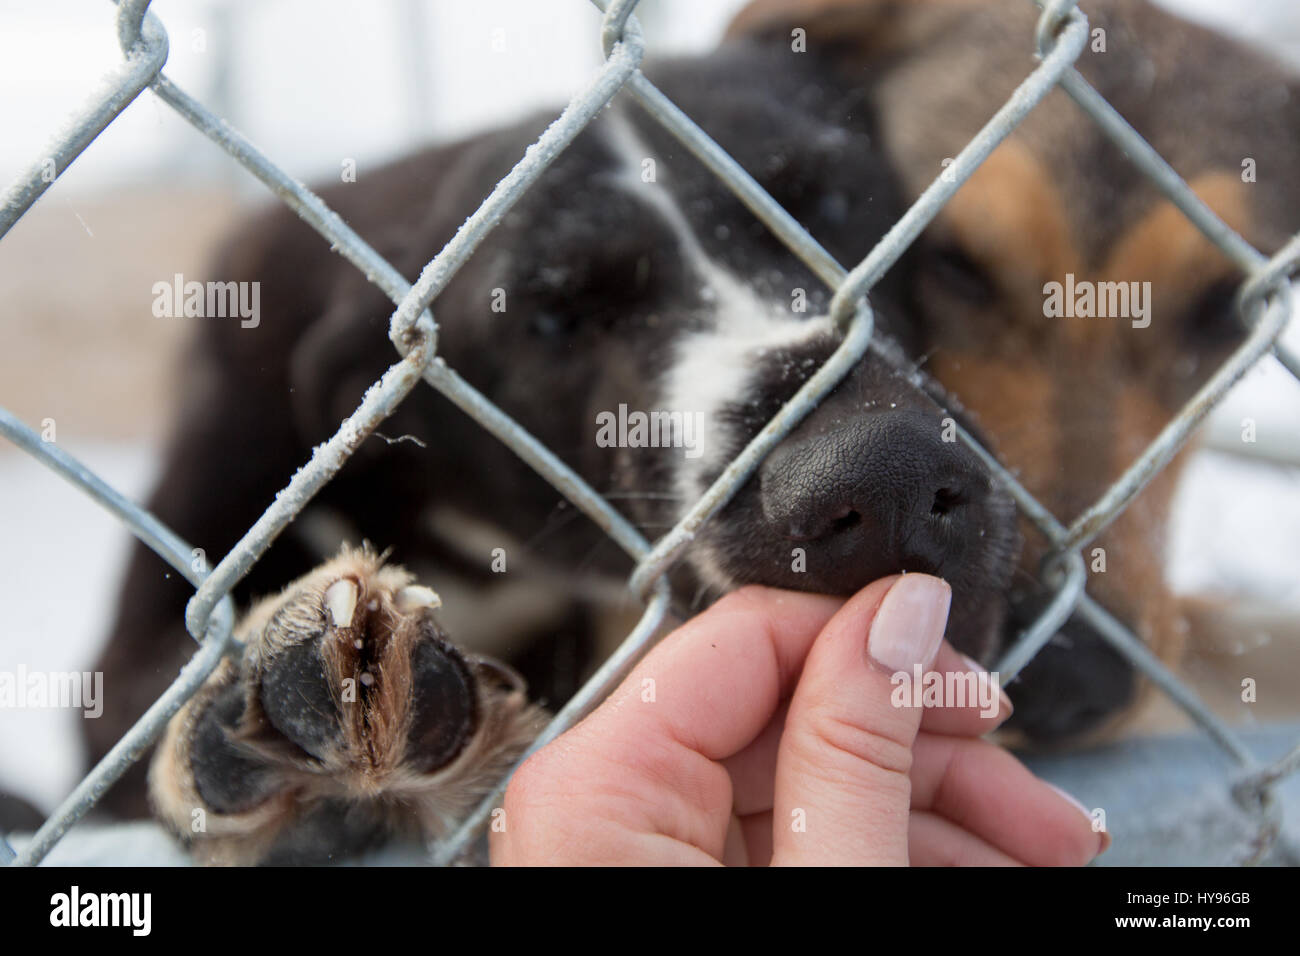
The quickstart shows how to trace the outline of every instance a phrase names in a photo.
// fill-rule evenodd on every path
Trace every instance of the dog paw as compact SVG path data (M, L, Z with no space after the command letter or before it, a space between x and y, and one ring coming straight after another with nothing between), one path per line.
M508 769L542 728L545 712L528 703L522 679L505 665L464 652L448 641L433 613L439 596L369 550L345 550L340 555L252 608L235 630L243 653L226 659L170 723L150 769L150 794L160 818L190 844L200 862L233 864L321 862L355 854L398 836L434 841L447 834Z

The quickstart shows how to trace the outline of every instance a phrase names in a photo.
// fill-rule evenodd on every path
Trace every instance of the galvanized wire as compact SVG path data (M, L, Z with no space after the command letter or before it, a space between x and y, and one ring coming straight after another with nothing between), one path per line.
M833 297L830 309L833 319L847 314L852 301L869 290L930 222L957 189L1047 94L1062 74L1080 55L1088 37L1087 20L1076 11L1071 14L1069 23L1041 64L1011 95L1005 103L957 156L954 161L918 198L860 264L851 271Z
M106 93L92 95L86 104L67 121L64 134L55 138L25 173L21 174L0 198L0 239L85 149L157 76L168 56L168 37L158 21L150 14L146 24L141 45L130 49L122 63L115 66L101 81Z
M1074 613L1080 616L1207 731L1247 772L1232 789L1241 805L1261 818L1256 860L1262 856L1281 825L1269 788L1300 765L1300 748L1263 769L1237 736L1127 628L1088 596L1081 549L1115 519L1252 366L1270 352L1300 378L1298 358L1277 341L1293 311L1286 279L1300 269L1300 234L1271 259L1254 249L1210 210L1151 146L1072 68L1088 37L1087 20L1071 0L1044 3L1033 37L1042 62L860 263L846 271L759 183L640 72L645 42L633 12L638 0L591 0L605 14L599 36L606 62L412 284L310 191L160 72L167 59L167 35L145 0L122 0L115 19L124 58L37 160L0 199L0 238L145 86L265 184L395 303L388 334L400 356L331 439L319 447L272 504L214 569L192 566L190 546L75 460L0 409L0 432L97 500L196 586L185 622L201 646L177 680L55 811L15 861L35 864L147 747L175 711L194 693L229 646L234 615L230 592L282 531L422 378L518 455L638 562L628 585L647 604L642 618L624 643L548 725L528 753L553 740L608 695L659 633L670 600L666 573L778 442L873 348L874 319L866 295L956 191L1055 85L1063 88L1150 180L1246 274L1237 302L1250 336L1104 495L1066 528L963 428L956 429L1050 544L1041 575L1054 597L996 665L1010 681ZM587 124L622 88L694 155L833 292L828 317L844 334L835 353L746 447L681 519L653 545L583 479L437 357L437 324L428 306L505 214ZM504 792L508 775L435 851L435 862L450 863L478 836ZM0 864L13 859L13 849L0 839Z
M200 687L228 649L235 617L232 599L226 595L216 611L196 653L186 662L179 676L56 809L12 862L22 866L39 862L71 826L78 822L159 736L170 719ZM207 573L206 565L187 543L154 517L118 493L72 456L42 438L4 409L0 409L0 433L77 487L128 526L136 536L197 587Z
M1187 442L1195 430L1231 389L1273 346L1291 318L1289 286L1284 281L1279 288L1279 306L1269 309L1259 308L1265 318L1256 320L1256 309L1264 290L1254 286L1255 294L1239 304L1243 317L1249 315L1253 327L1246 340L1196 393L1124 473L1098 500L1075 519L1060 547L1071 550L1084 547L1113 522L1124 509Z
M499 807L511 775L524 761L578 722L614 690L653 642L664 620L671 598L667 580L662 577L654 585L654 594L650 597L642 616L628 636L582 688L565 704L511 769L464 820L455 833L435 846L432 858L433 865L444 866L459 860L471 843L479 837L495 809Z

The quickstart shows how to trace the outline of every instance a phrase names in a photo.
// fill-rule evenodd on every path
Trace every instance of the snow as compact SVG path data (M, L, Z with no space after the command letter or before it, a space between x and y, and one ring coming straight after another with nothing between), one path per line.
M21 662L31 671L85 671L91 669L110 622L130 536L112 516L38 462L4 443L0 450L0 607L5 608L0 626L0 670L14 671ZM0 788L21 795L47 810L64 797L83 773L76 709L72 710L0 710ZM153 480L157 462L146 448L60 438L60 444L116 488L138 500ZM113 687L104 689L111 699Z

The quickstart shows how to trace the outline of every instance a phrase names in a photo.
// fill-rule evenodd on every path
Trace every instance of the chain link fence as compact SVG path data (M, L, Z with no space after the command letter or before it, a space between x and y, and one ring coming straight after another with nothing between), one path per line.
M1 407L0 433L92 497L196 587L185 621L199 647L180 675L53 813L19 854L0 839L0 862L38 864L160 734L168 721L205 680L229 648L235 615L230 591L358 447L422 380L450 399L539 473L638 562L629 584L646 609L627 639L548 725L528 753L550 742L609 694L654 639L670 604L666 574L704 524L723 507L771 450L864 357L875 325L867 294L961 186L1053 87L1061 87L1127 156L1244 274L1235 302L1250 334L1109 490L1067 526L1034 499L998 461L959 427L959 437L984 461L1051 546L1040 573L1055 596L996 666L1004 681L1011 681L1071 616L1078 614L1199 724L1239 767L1230 794L1259 827L1251 863L1265 856L1281 829L1281 813L1271 788L1300 765L1300 744L1275 763L1265 764L1126 628L1086 593L1082 549L1102 532L1180 449L1201 422L1260 359L1270 353L1300 379L1300 359L1278 341L1293 311L1289 279L1300 267L1300 233L1272 258L1260 253L1214 214L1145 140L1072 68L1088 38L1088 22L1073 0L1033 0L1041 9L1034 40L1040 62L1005 103L860 263L847 271L698 126L640 73L645 41L633 11L639 0L591 0L604 14L601 34L605 63L411 284L321 201L222 120L167 79L168 35L145 0L119 0L115 22L124 59L0 202L0 239L99 134L147 87L268 187L395 303L388 335L399 357L327 443L320 446L230 552L210 568L188 543ZM700 161L833 291L829 312L844 338L838 348L670 531L651 543L564 463L458 375L437 355L437 325L429 306L491 230L597 113L621 90L634 99ZM451 863L482 832L506 785L504 778L451 837L437 846L434 862Z

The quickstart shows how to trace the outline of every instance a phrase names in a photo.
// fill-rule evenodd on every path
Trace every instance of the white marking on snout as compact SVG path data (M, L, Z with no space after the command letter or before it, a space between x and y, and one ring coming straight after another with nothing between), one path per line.
M662 381L663 404L669 408L687 409L699 413L701 454L676 466L674 488L683 510L706 490L705 476L723 466L743 450L746 436L728 433L718 420L719 414L726 405L745 401L751 390L751 383L765 352L801 346L811 339L828 333L830 326L827 317L774 324L756 323L742 334L712 331L687 335L675 346L675 356Z
M697 438L697 454L673 463L674 491L681 515L707 488L703 476L718 469L744 448L743 436L727 436L717 424L716 417L725 405L744 400L765 351L798 347L831 331L828 316L797 316L791 312L788 300L761 298L748 283L708 255L669 190L662 183L641 181L642 160L655 155L622 112L612 112L606 125L610 145L621 161L614 180L651 210L673 232L683 261L700 283L708 330L684 335L674 347L674 356L660 383L660 406L668 411L695 414L702 428ZM657 168L671 172L661 157L655 157Z

